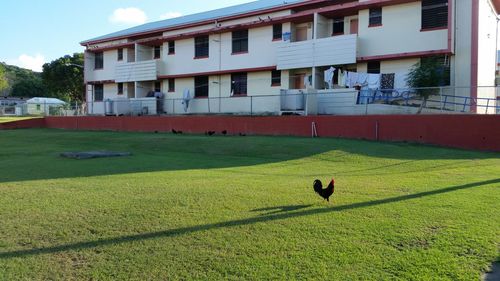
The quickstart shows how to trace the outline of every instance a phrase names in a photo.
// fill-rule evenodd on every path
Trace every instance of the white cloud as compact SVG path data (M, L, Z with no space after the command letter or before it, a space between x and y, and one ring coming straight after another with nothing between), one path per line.
M160 17L161 21L162 20L170 19L180 17L182 16L182 13L178 12L169 12L162 14Z
M36 54L35 56L31 56L26 54L22 54L16 59L11 59L6 61L6 63L11 65L15 65L22 68L30 69L37 72L42 72L43 68L43 64L45 64L45 58L44 56L40 54Z
M122 8L116 9L113 13L109 18L109 21L114 24L123 24L130 25L139 24L143 24L148 20L147 16L143 10L134 7L130 7L128 8Z

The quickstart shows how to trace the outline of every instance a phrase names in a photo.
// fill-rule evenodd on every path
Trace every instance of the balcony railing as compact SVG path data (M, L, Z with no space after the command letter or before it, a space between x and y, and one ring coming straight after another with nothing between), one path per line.
M297 42L284 42L278 47L277 56L277 67L279 70L315 67L324 66L349 64L356 63L357 41L357 35L347 35Z
M145 61L126 63L120 63L116 65L115 79L116 83L132 82L141 81L151 81L156 80L160 69L161 60L149 60Z

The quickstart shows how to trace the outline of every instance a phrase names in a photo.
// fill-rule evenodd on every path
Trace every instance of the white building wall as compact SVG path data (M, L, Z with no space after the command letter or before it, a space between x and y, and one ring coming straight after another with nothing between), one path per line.
M86 81L98 81L115 80L115 69L117 61L117 50L103 51L103 58L104 60L103 69L95 69L95 60L94 62L95 55L91 53L86 52L85 62L86 68L85 75L86 73Z
M495 79L496 63L495 59L497 50L497 18L496 13L493 9L488 0L484 0L479 2L479 14L478 51L478 86L483 86L488 88L478 88L478 107L477 111L480 113L496 113L496 109L487 107L495 103L496 97L496 91L493 87L495 84ZM493 99L490 102L480 99Z
M368 27L369 23L369 10L363 10L359 12L359 45L358 56L364 57L369 56L385 55L435 50L443 50L448 48L448 29L421 32L421 2L416 2L391 6L386 6L382 8L382 26L376 27Z

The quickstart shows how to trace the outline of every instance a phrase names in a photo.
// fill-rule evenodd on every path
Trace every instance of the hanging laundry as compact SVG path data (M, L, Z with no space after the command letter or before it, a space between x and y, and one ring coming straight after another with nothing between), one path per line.
M353 88L356 84L358 80L358 76L359 76L357 72L349 72L349 77L348 86L351 88Z
M304 76L304 86L306 89L312 86L312 75L308 75Z
M358 78L356 83L360 86L362 86L362 87L366 85L367 84L368 74L369 73L365 73L359 72L358 74Z
M347 76L345 72L344 72L340 69L338 73L338 82L339 86L344 88L346 86L345 77Z
M336 68L332 67L329 68L329 69L324 72L324 82L328 84L328 88L331 89L333 88L333 79Z
M189 103L191 99L190 90L188 89L184 89L183 94L183 99L182 103L184 108L184 111L187 112L189 105Z
M368 74L367 84L369 89L375 90L380 88L380 84L381 74Z
M391 74L382 74L381 77L381 89L384 90L393 90L394 88L395 74L393 73L389 73Z

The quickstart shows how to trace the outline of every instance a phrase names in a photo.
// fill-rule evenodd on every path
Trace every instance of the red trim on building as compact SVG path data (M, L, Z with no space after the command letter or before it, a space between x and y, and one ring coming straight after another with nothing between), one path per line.
M196 60L203 59L207 59L210 57L208 56L201 56L197 57L192 58Z
M425 56L442 55L451 54L451 51L447 49L444 49L440 50L426 51L416 52L412 52L396 54L382 55L374 56L358 57L357 60L359 62L373 61L388 60L394 60L408 58L427 57Z
M383 26L383 24L372 24L367 26L370 28L379 27L381 27Z
M430 28L420 29L420 32L437 31L438 30L449 30L449 26L445 26L447 27L438 27Z
M478 85L478 59L479 53L478 55L479 25L479 0L472 0L472 16L471 45L471 98L473 99L471 103L471 112L476 112L477 110L476 102L478 91L477 87Z
M269 71L276 70L276 66L270 66L266 67L251 68L241 69L226 70L216 71L206 72L192 73L180 74L170 75L166 75L158 76L158 79L182 78L188 78L198 76L199 76L222 75L243 72L250 72Z

